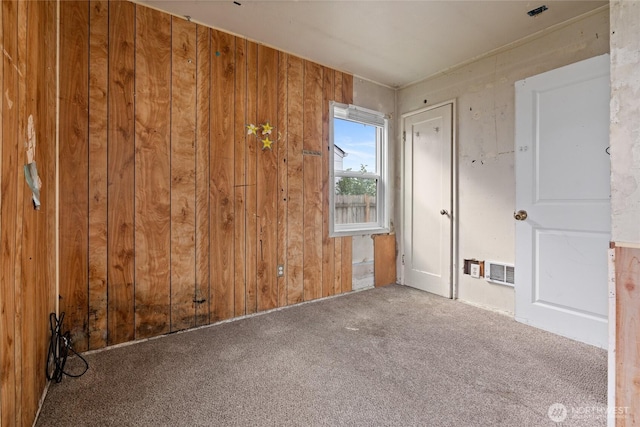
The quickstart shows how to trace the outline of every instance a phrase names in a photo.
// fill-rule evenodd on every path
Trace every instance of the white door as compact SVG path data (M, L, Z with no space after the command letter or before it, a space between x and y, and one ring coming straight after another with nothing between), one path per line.
M516 210L527 211L526 219L522 214L516 222L515 319L570 338L607 348L607 253L610 237L610 159L608 154L609 128L609 55L603 55L516 82Z
M446 297L451 299L452 220L452 103L404 117L403 121L404 137L404 216L403 224L404 284L410 286Z

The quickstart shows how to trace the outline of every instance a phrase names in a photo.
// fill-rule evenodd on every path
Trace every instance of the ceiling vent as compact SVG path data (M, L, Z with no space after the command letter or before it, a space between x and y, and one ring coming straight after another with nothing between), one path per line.
M514 266L510 264L501 263L492 261L485 261L485 267L484 271L485 275L485 279L490 282L504 285L509 286L514 286L515 282L515 275Z
M548 10L548 7L545 5L543 5L539 7L531 10L526 13L531 17L534 17L538 15L547 10Z

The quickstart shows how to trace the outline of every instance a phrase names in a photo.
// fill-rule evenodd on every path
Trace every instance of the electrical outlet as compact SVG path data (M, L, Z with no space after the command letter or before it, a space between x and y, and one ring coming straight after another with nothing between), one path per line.
M480 265L478 264L471 264L470 267L470 273L471 277L476 278L480 278Z
M283 277L284 275L284 265L277 265L277 277Z

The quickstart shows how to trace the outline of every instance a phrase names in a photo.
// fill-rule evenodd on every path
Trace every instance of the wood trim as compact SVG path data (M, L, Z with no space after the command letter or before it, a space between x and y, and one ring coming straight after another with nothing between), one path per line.
M338 237L333 239L334 243L334 285L333 294L339 294L343 292L343 288L342 284L343 280L343 256L342 252L343 242L343 237ZM334 72L334 90L333 99L337 102L344 103L343 90L343 73L339 72Z
M625 414L620 415L616 420L616 426L631 426L638 425L634 417L640 413L640 384L638 380L640 376L640 350L638 346L638 336L640 336L640 314L638 310L640 306L640 248L618 247L616 242L615 255L616 309L615 318L616 339L615 348L616 359L615 370L615 409L624 408Z
M342 259L341 263L342 267L342 293L352 291L352 277L353 249L352 236L342 237ZM342 73L342 82L341 91L342 103L351 104L353 103L353 76L348 74ZM339 88L336 85L336 90Z

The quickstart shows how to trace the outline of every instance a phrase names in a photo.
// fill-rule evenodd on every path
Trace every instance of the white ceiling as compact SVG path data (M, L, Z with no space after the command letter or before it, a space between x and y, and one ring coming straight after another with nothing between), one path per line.
M181 16L190 16L192 21L230 32L342 71L392 87L401 87L450 68L580 15L606 5L609 1L558 1L554 0L512 1L318 1L236 0L240 5L231 0L135 0L140 3ZM549 9L536 17L529 17L526 12L545 4Z

